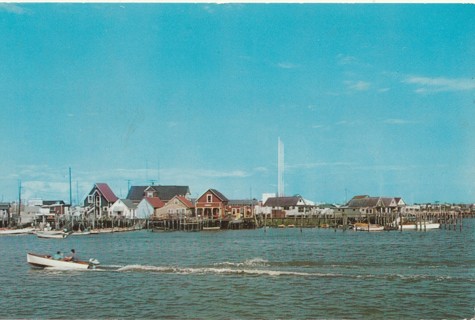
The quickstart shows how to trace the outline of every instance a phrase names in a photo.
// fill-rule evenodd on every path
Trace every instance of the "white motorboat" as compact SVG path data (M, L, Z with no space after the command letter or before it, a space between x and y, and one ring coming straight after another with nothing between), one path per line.
M385 227L377 224L369 224L369 225L366 223L355 223L353 227L355 231L383 231Z
M16 229L2 228L4 229L0 229L0 235L13 235L28 234L34 232L35 229L33 228L24 228Z
M86 231L87 230L83 231L76 231L71 233L70 235L73 236L88 235L92 234L91 233L91 231Z
M426 222L410 223L403 224L397 227L399 227L399 229L406 230L422 230L440 229L440 223L436 223L432 222L428 221L430 222Z
M70 233L65 232L61 231L37 231L36 234L38 238L60 239L63 239L67 237Z
M218 226L216 227L203 227L202 231L219 231L222 229Z
M63 259L58 260L54 259L49 255L43 255L32 253L27 253L27 262L31 265L35 267L43 268L48 267L52 267L68 269L93 269L100 263L95 259L91 259L88 261L67 261Z
M440 227L440 223L434 222L429 220L425 220L417 221L416 217L410 216L412 217L404 217L401 225L401 219L398 217L393 223L393 225L397 226L399 230L424 230L439 229Z

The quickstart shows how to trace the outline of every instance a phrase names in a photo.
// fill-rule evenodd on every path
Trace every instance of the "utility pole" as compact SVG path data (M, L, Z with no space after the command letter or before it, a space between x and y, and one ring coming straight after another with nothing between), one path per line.
M21 184L21 180L19 180L19 197L17 212L18 216L18 220L20 220L21 212L21 191L22 187ZM9 224L10 226L10 222L9 220Z
M72 193L71 178L71 167L69 167L69 203L72 208Z

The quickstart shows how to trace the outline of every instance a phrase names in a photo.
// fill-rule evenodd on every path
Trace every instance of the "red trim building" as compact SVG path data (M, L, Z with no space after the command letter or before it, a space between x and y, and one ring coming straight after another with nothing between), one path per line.
M203 219L226 219L226 207L229 201L223 194L218 191L214 189L209 189L197 199L196 204L195 202L196 214Z

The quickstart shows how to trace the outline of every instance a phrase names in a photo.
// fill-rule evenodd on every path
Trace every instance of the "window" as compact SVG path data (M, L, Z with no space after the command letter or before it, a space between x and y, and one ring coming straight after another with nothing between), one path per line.
M212 202L212 196L213 195L209 194L207 196L207 202L210 203Z
M153 191L147 191L147 197L153 197Z
M88 201L88 203L93 203L93 196L92 195L88 195L87 199Z

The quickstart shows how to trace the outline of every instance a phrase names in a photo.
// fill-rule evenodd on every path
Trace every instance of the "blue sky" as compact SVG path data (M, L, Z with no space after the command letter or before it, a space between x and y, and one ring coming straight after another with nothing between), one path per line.
M298 194L315 201L340 203L357 194L400 196L408 202L475 202L475 9L473 5L331 4L68 4L0 4L0 77L1 135L0 200L11 201L18 199L18 182L22 182L22 198L69 199L68 167L72 167L73 201L82 199L95 182L107 182L119 197L125 197L128 184L190 185L193 198L214 187L231 199L260 198L263 192L277 192L277 141L279 136L285 145L285 194Z

